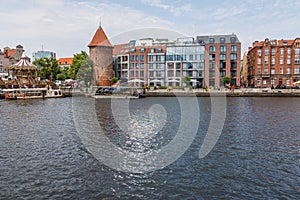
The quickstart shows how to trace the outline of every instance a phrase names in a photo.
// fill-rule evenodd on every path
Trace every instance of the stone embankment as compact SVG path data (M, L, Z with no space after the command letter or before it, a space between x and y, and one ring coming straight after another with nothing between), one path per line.
M147 92L147 96L150 97L173 97L178 96L178 97L187 96L208 97L213 96L217 96L238 97L300 97L300 89L254 89L250 88L252 89L238 89L234 91L226 90L212 90L206 91L201 89L191 90L173 90L169 91L165 90L156 90Z

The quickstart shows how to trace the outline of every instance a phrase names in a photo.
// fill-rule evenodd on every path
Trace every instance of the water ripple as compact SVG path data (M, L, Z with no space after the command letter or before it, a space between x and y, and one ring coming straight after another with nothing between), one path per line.
M201 112L198 134L188 151L179 159L168 167L151 173L141 174L125 173L110 169L95 159L85 148L76 134L72 113L72 99L63 99L24 101L0 101L0 199L300 199L300 171L299 132L300 106L298 98L228 98L228 104L226 122L219 141L211 153L203 159L198 159L198 153L210 121L210 98L198 98ZM130 106L134 121L129 123L131 128L138 124L148 130L152 130L157 120L155 113L150 116L147 112L152 105L161 104L166 112L166 124L155 134L148 137L137 137L142 133L137 131L136 135L125 134L114 121L109 101L101 100L96 105L99 123L111 141L122 148L137 152L144 152L154 149L158 149L167 144L173 139L178 129L178 123L180 119L180 111L176 98L148 98L131 102Z

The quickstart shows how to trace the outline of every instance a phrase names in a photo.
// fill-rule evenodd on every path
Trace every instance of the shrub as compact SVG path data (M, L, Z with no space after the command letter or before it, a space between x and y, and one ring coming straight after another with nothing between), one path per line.
M111 81L113 84L118 82L118 78L117 77L113 77L112 79L111 77Z
M167 86L159 86L159 89L167 89L169 87Z

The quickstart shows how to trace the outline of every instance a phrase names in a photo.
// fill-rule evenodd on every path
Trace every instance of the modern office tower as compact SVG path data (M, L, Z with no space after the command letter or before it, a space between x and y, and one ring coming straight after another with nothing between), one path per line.
M41 50L43 51L38 51L33 53L33 61L38 60L36 59L47 58L51 58L56 59L56 54L55 52L47 51Z

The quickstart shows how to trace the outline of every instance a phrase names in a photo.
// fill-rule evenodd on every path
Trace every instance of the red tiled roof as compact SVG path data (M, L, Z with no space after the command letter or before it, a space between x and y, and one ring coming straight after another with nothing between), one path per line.
M73 60L73 58L59 58L58 63L61 65L71 65Z
M278 45L282 46L285 42L286 44L287 45L293 45L294 40L278 40Z
M93 39L92 40L88 46L89 47L94 47L101 46L112 47L112 46L105 33L103 29L101 28L103 27L99 27L94 35Z
M16 50L17 49L10 49L8 50L7 51L7 57L9 58L15 54Z

